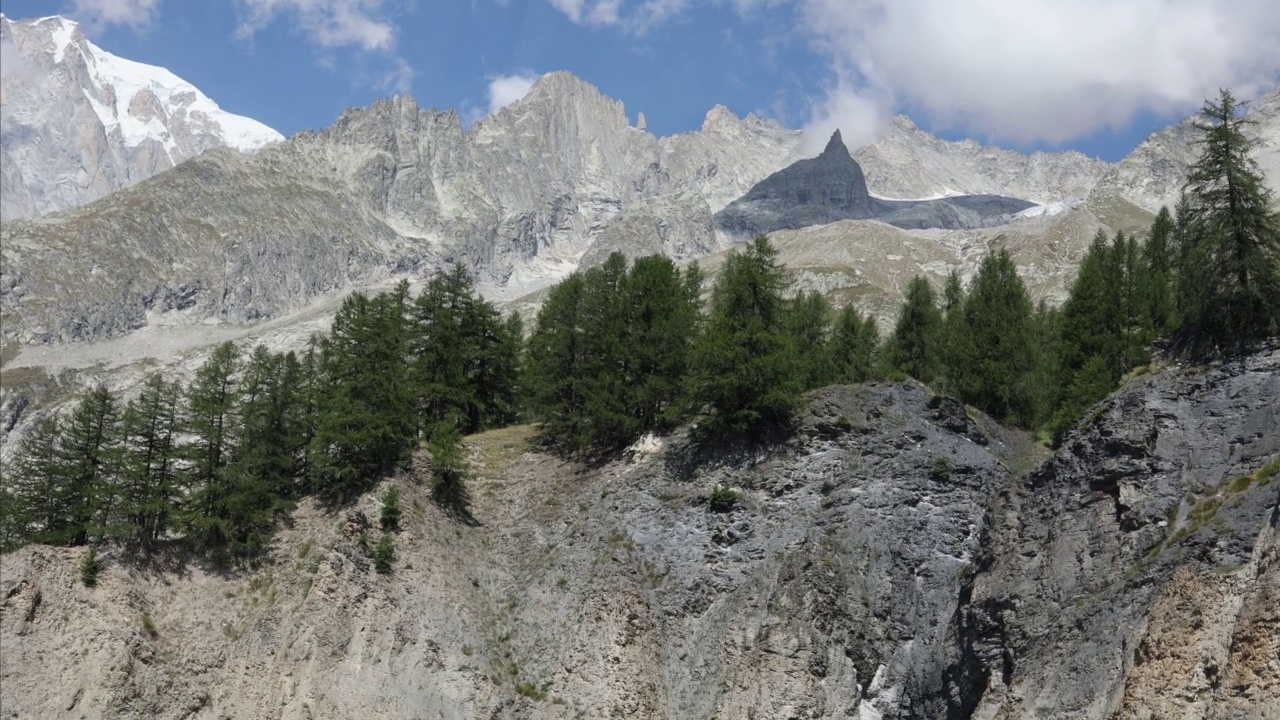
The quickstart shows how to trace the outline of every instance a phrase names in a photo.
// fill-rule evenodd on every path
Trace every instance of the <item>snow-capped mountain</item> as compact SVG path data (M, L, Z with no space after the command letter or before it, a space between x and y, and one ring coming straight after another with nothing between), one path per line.
M0 121L0 211L5 221L36 216L78 206L145 179L209 149L226 146L249 152L282 139L280 134L260 122L224 111L194 86L165 69L121 58L90 43L76 22L58 16L14 21L0 14L0 41L4 58L0 66L0 99L4 105Z

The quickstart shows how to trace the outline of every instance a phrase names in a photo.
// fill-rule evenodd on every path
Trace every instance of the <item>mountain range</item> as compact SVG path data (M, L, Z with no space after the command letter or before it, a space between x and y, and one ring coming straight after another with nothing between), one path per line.
M953 268L969 278L984 254L1002 246L1012 249L1036 298L1060 301L1089 240L1097 230L1142 231L1159 205L1176 196L1183 168L1194 152L1189 121L1156 133L1120 163L1110 164L1074 152L1026 154L928 135L905 117L895 119L877 143L849 151L837 137L818 158L801 157L801 132L715 106L697 131L658 138L630 119L622 103L566 72L547 73L521 100L466 128L457 111L422 107L405 95L346 110L330 127L296 133L285 141L259 123L229 115L169 72L116 58L89 43L74 22L56 18L3 22L4 41L21 50L24 66L4 70L4 219L0 232L0 356L7 364L34 365L102 353L85 345L147 331L152 337L192 328L182 347L199 346L214 324L239 337L268 326L282 333L293 317L314 318L345 292L405 277L415 281L452 260L469 265L486 296L512 307L534 309L544 288L579 267L595 264L615 250L634 256L662 251L685 263L700 258L709 269L746 233L772 231L799 289L816 289L888 321L911 274L940 279ZM1253 105L1261 165L1273 177L1280 177L1280 92ZM133 342L119 362L142 362L151 341ZM835 192L834 205L804 206L798 196ZM46 353L39 346L76 344Z

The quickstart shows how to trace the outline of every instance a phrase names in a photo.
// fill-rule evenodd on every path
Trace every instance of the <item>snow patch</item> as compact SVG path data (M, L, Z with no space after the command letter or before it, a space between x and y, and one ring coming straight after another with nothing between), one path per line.
M1052 217L1072 209L1082 204L1085 200L1081 198L1072 198L1067 200L1048 203L1031 207L1019 212L1014 217L1021 218Z
M73 41L74 31L77 25L62 18L54 16L59 21L57 26L52 33L52 39L54 51L54 60L55 64L62 62L67 48Z
M944 187L941 193L921 197L909 198L902 198L885 196L870 192L868 193L872 198L885 201L898 202L916 202L940 200L970 194L957 191L949 187Z

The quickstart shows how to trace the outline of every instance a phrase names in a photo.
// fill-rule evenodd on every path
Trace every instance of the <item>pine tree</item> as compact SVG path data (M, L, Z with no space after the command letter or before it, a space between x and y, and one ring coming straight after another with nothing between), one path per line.
M905 301L889 342L888 361L891 368L927 384L934 381L940 368L943 318L938 308L934 291L923 277L915 276L909 285Z
M691 349L696 336L702 276L696 262L682 275L667 256L655 255L636 259L623 285L626 343L622 350L626 370L625 387L628 410L638 422L637 430L642 431L672 424L680 419L685 409L683 402L684 380L688 370Z
M1000 421L1028 427L1034 419L1034 392L1030 385L1036 357L1032 334L1032 306L1024 285L1007 250L984 257L964 303L959 331L966 339L958 348L955 386L961 399L985 411Z
M408 377L409 337L407 320L408 290L404 282L393 292L383 293L371 298L357 292L347 297L335 317L330 334L321 340L319 363L322 379L315 395L315 429L311 440L310 467L316 489L332 498L350 498L379 478L389 473L402 462L416 439L412 389Z
M452 424L446 422L438 425L432 434L429 446L432 463L432 499L448 514L456 519L469 524L475 523L470 511L470 495L466 484L468 474L458 431Z
M708 414L702 427L711 432L746 433L757 438L788 423L802 388L793 345L784 325L785 303L781 294L787 284L782 267L777 263L777 252L763 235L742 249L730 253L713 288L710 311L703 332L695 348L689 384L691 399Z
M1190 168L1186 184L1187 202L1186 235L1182 238L1190 262L1182 270L1203 269L1204 277L1190 276L1178 284L1182 289L1204 281L1203 295L1188 303L1188 317L1199 350L1242 350L1257 339L1280 332L1280 217L1270 209L1273 197L1251 152L1255 143L1246 130L1253 123L1241 116L1242 107L1230 90L1223 89L1216 101L1205 101L1198 127L1202 135L1200 156Z
M820 387L832 382L834 373L830 360L828 344L831 333L831 306L824 296L817 292L807 292L801 291L788 305L786 315L786 328L796 352L796 368L802 388L806 390Z
M178 454L177 439L181 422L179 411L181 388L177 383L169 382L157 374L152 374L144 384L139 396L127 405L122 420L123 449L121 471L122 510L128 520L129 534L133 540L148 549L168 531L173 520L173 510L180 498L177 468Z
M585 284L582 273L575 273L552 288L535 321L535 328L528 341L526 374L531 406L535 416L541 421L544 435L564 447L575 448L579 446L577 438L586 437L585 416L586 399L584 383L587 355L583 339L582 306Z
M1174 311L1172 296L1172 275L1176 265L1174 257L1176 241L1175 235L1176 227L1172 216L1167 207L1162 207L1151 225L1148 237L1142 247L1142 260L1145 267L1145 284L1143 290L1143 310L1146 324L1154 335L1162 335L1173 329Z
M227 502L233 488L227 471L240 440L240 421L237 416L241 362L239 350L229 341L218 346L203 365L198 369L187 395L186 429L193 441L183 449L189 461L187 472L188 499L184 508L184 523L188 539L200 547L217 550L225 547L228 539L226 520L229 513Z
M831 368L831 381L839 383L862 383L874 376L874 356L878 343L878 330L873 317L863 318L855 308L846 305L837 315L828 346L828 362Z
M14 504L9 508L11 528L12 544L19 544L28 540L47 543L68 544L76 532L71 528L73 499L66 491L69 473L63 448L64 436L64 421L58 414L50 414L39 421L21 437L14 458L11 471L6 472L5 489Z
M61 444L65 474L59 490L63 495L62 505L68 510L70 522L65 540L70 545L82 545L111 533L117 520L119 497L118 477L119 465L119 415L118 402L113 392L103 385L97 385L81 398L67 419Z

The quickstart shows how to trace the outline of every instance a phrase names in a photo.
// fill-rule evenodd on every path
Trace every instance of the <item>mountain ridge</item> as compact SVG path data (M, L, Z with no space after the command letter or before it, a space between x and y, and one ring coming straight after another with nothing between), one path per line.
M255 120L226 112L192 85L165 69L112 55L89 41L77 23L60 16L15 21L0 15L0 42L14 49L1 73L4 110L0 133L4 141L0 167L0 211L6 221L33 217L81 205L156 174L206 150L226 146L249 152L284 138L279 133Z

